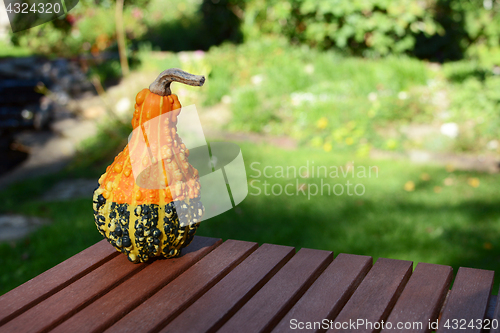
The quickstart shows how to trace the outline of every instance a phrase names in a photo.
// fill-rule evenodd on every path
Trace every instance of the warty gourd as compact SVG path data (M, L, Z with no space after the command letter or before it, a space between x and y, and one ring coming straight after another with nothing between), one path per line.
M170 69L161 73L148 89L144 89L137 94L132 124L134 130L133 134L144 135L145 144L140 144L138 139L132 139L99 179L99 186L95 191L93 197L93 206L95 221L98 231L119 251L125 254L132 263L144 262L153 257L162 256L166 258L178 257L181 249L191 243L205 209L200 200L201 189L197 170L188 161L189 151L177 133L177 118L182 108L177 96L170 91L170 84L175 81L194 86L203 86L205 77L187 73L179 69ZM136 175L136 165L142 161L150 167L139 175ZM154 155L162 156L156 162ZM162 120L154 122L154 118Z

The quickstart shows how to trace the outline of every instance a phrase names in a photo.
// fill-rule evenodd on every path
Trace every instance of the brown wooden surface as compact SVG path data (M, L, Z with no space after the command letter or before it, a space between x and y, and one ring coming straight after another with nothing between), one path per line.
M143 332L156 331L164 326L216 283L251 253L257 249L257 243L228 240L213 251L154 295L107 330L106 332L115 332L119 333L132 332Z
M62 289L86 274L95 268L119 254L106 240L102 240L94 245L79 253L71 258L50 269L0 297L0 326L13 318L23 312Z
M333 253L325 251L306 249L301 249L298 253L287 262L281 270L280 270L232 317L217 331L221 333L246 332L259 332L268 331L273 328L312 283L333 260Z
M181 251L181 257L169 260L156 260L139 272L103 296L96 302L94 302L55 328L52 332L58 332L63 333L70 332L75 333L100 332L110 326L140 304L154 293L171 281L219 245L222 241L213 238L201 237L196 237L190 245Z
M458 271L449 296L443 309L438 332L481 332L480 326L467 327L471 320L475 321L484 319L489 299L491 294L494 276L494 272L480 269L465 268L461 267ZM451 327L444 327L448 322ZM455 320L457 325L453 328Z
M290 247L266 244L263 244L239 265L183 312L160 332L193 332L197 333L206 332L213 332L222 326L225 322L231 316L271 278L294 254L294 248Z
M123 254L114 258L97 268L90 274L84 276L76 281L35 306L1 327L2 332L36 332L51 329L87 305L124 280L130 275L145 267L145 264L132 265Z
M372 266L372 257L346 254L339 254L331 264L325 270L286 315L274 329L273 332L288 332L291 330L290 325L293 319L296 327L299 322L304 324L304 328L299 332L315 332L319 331L320 327L314 328L313 324L309 330L305 325L306 322L321 323L325 319L334 319L338 314L349 298Z
M358 326L352 330L351 322L361 320L374 324L386 319L408 280L412 271L412 262L399 260L380 258L378 260L341 311L335 320L342 325L349 323L346 329L338 329L332 328L327 332L373 332L378 330L369 328L376 326Z
M428 322L435 322L437 319L444 300L449 289L452 277L453 270L450 266L446 266L422 263L419 263L413 273L397 302L386 321L384 332L392 332L400 325L409 325L407 326L401 326L405 332L432 332Z
M3 317L0 332L101 332L212 332L282 332L287 331L324 332L327 327L342 323L348 323L347 327L336 331L377 332L377 323L422 323L421 329L411 330L392 329L386 331L421 332L428 331L424 323L433 322L440 312L441 332L453 331L454 327L444 328L446 321L453 326L452 319L457 319L457 332L480 332L479 324L484 317L499 320L500 312L496 296L490 296L495 272L469 268L460 268L450 292L449 286L452 275L451 267L420 263L412 274L412 262L380 258L372 268L372 257L341 254L332 262L332 253L325 251L302 249L297 253L290 247L266 244L260 247L255 243L229 240L221 244L220 240L196 236L190 246L183 250L181 258L158 260L144 264L132 264L105 242L100 242L1 297L0 302L0 313ZM357 323L359 319L376 325L370 329L370 325L350 326L349 321ZM475 329L469 328L470 320L474 320ZM299 329L299 322L308 329Z

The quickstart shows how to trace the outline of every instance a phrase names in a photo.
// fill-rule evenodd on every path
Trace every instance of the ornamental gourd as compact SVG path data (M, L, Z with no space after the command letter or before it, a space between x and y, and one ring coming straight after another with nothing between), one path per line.
M95 221L98 231L119 251L125 254L132 263L144 262L153 257L162 256L168 258L176 257L180 254L180 250L191 242L204 212L204 208L200 200L200 185L197 171L188 161L189 151L177 133L177 117L181 110L181 105L176 95L171 93L170 84L175 81L194 86L202 86L205 80L203 76L190 74L178 69L170 69L161 73L148 89L144 89L137 94L134 114L132 124L135 134L144 135L143 144L138 140L132 139L99 179L99 187L94 191L93 204ZM142 162L150 167L139 175L136 174L136 165ZM162 157L157 162L154 158L155 153ZM155 125L151 126L155 119L162 119Z

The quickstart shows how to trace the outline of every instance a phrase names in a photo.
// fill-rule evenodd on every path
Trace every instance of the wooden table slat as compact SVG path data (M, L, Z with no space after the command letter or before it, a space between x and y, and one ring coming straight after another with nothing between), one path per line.
M431 332L429 322L433 323L438 319L439 313L451 283L453 270L450 266L423 263L419 263L413 273L385 323L385 328L382 332L392 332L400 325L410 325L408 326L403 326L405 332Z
M49 330L68 318L78 311L92 302L101 296L133 274L147 266L146 264L131 264L123 254L112 259L53 295L10 321L0 328L2 332L37 332Z
M246 332L259 332L268 331L273 328L312 283L333 260L333 252L307 249L303 248L293 257L232 317L217 331L221 333Z
M258 243L230 240L228 240L221 245L160 290L150 298L140 305L117 322L106 331L107 333L114 332L120 333L133 332L147 332L156 331L164 326L176 316L190 305L249 255L258 248Z
M61 324L51 331L55 333L58 332L64 333L68 332L77 333L79 332L86 333L103 331L140 304L146 299L175 278L202 258L221 243L220 239L196 236L187 248L182 249L182 256L171 260L156 260L139 272L88 306L83 309Z
M494 277L494 272L486 270L460 267L458 271L448 299L442 311L438 332L464 332L463 326L467 332L481 332L480 326L467 327L471 320L475 321L484 319L492 289ZM454 324L455 319L457 323L456 327ZM448 323L450 327L444 327ZM465 322L465 326L461 325Z
M489 298L488 306L486 312L485 318L492 319L494 318L495 312L497 305L498 295L490 295L490 300Z
M380 258L366 276L334 321L345 327L339 329L335 329L335 325L327 332L356 332L356 333L377 331L376 325L387 318L408 280L412 272L412 262L408 261ZM361 323L357 320L362 320L366 323L372 324L360 325L355 328L349 324L352 322Z
M119 254L106 240L102 240L65 261L57 265L0 297L0 326L44 300L88 273L97 267L108 261Z
M197 333L206 332L213 332L218 329L280 269L294 254L295 250L291 247L267 244L263 244L254 252L208 291L164 328L161 332L182 332L186 333L193 332Z
M324 319L330 320L335 318L366 275L372 266L372 257L340 253L334 260L317 279L274 329L272 333L283 332L288 332L292 329L291 326L299 328L299 322L301 327L300 332L318 332L321 328L321 324ZM314 328L315 323L321 323ZM306 326L310 323L310 327Z

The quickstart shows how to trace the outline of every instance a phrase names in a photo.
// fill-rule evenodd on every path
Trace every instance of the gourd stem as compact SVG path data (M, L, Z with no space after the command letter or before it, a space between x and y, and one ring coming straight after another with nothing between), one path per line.
M176 68L171 68L163 71L149 87L149 90L153 93L162 96L167 96L171 94L170 85L173 82L178 82L193 86L202 86L205 81L205 76L191 74Z

